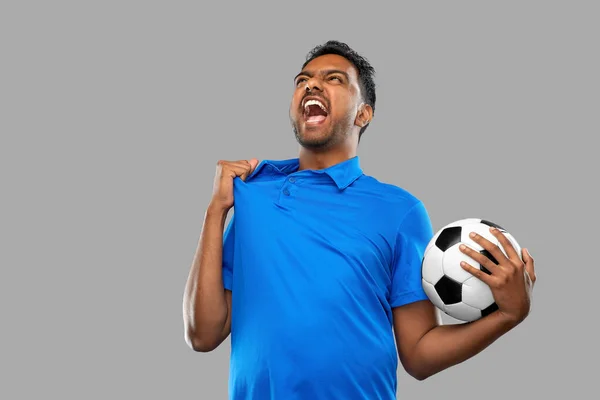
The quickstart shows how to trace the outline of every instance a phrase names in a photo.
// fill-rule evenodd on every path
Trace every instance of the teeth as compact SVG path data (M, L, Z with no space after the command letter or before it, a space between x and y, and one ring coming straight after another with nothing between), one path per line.
M311 105L318 105L323 111L327 112L327 111L323 104L317 100L314 100L313 99L306 101L306 102L304 106L305 110Z

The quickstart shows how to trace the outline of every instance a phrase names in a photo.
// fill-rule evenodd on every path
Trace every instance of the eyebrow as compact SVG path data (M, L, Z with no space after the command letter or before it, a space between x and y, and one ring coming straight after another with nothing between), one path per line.
M321 72L322 75L328 75L334 73L338 73L344 75L345 79L349 81L350 79L349 75L344 71L336 69L329 69ZM304 75L310 77L314 75L312 72L308 71L302 71L295 76L293 81L296 82L297 78Z

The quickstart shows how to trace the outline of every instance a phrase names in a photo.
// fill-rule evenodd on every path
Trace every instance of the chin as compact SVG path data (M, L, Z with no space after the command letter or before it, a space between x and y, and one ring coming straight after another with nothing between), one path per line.
M303 118L299 118L294 121L293 126L294 133L298 143L304 147L311 148L321 148L325 147L332 142L334 136L332 127L330 125L330 120L328 117L322 124L315 125L307 124Z
M332 138L331 134L327 133L320 133L308 131L304 131L296 135L298 143L304 147L313 149L326 147L332 142Z

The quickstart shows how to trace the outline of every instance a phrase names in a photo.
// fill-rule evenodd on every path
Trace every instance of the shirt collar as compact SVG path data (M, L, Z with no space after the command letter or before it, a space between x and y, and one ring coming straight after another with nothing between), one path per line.
M316 173L326 174L334 181L338 188L343 190L349 186L363 174L360 164L359 156L356 156L349 159L324 169L316 170L306 170ZM269 166L284 174L288 175L299 170L299 158L291 158L293 159L275 160L264 160L259 163L251 175L248 176L247 181L259 174L265 173L265 167Z

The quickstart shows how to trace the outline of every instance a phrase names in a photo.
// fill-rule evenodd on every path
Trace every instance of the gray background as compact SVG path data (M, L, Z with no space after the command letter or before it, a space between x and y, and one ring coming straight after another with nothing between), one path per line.
M358 150L365 173L408 189L426 203L435 228L465 217L485 217L506 227L535 258L539 280L534 292L534 309L526 321L474 358L419 383L399 368L398 398L520 399L537 394L586 399L594 386L598 345L595 325L597 269L598 185L597 141L599 100L598 9L592 1L416 2L374 3L316 2L213 4L169 1L3 2L0 8L0 108L2 196L1 301L2 312L0 397L7 399L61 398L66 399L226 399L230 340L210 354L195 353L184 343L181 300L219 159L296 157L298 149L287 116L294 78L310 48L329 39L343 40L370 60L377 70L377 110Z

